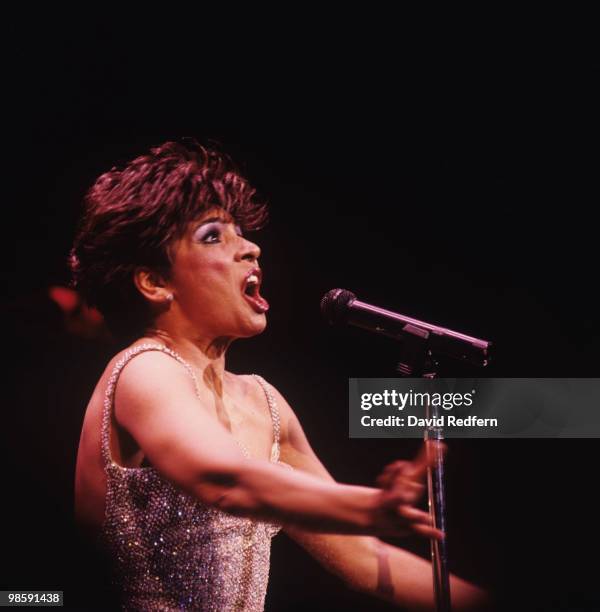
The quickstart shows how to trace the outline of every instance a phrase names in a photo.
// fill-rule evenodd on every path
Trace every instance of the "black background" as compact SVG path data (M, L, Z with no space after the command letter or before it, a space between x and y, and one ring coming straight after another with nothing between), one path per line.
M5 75L9 108L4 117L6 165L3 211L6 253L3 311L7 381L3 415L2 588L63 589L67 606L107 608L110 598L99 563L78 538L72 524L72 481L78 437L87 397L115 348L75 339L63 333L61 316L45 296L49 285L68 283L65 263L84 191L100 173L166 140L188 136L219 142L270 202L271 224L254 237L263 249L264 292L272 305L265 334L233 346L228 366L235 372L259 372L280 389L295 409L318 455L338 480L370 485L387 461L413 456L419 446L413 441L349 440L347 433L347 377L394 376L397 350L393 342L354 329L333 330L321 321L318 306L322 294L334 287L348 288L366 301L492 340L496 350L487 377L598 377L596 169L592 90L584 36L576 44L523 37L517 53L511 36L500 36L485 51L458 39L432 53L424 41L410 50L383 36L374 47L355 39L322 38L323 50L308 58L309 38L301 37L288 57L276 45L249 45L229 59L220 51L229 47L230 35L210 44L192 28L171 41L157 28L137 43L123 26L78 27L77 34L31 29L12 48ZM450 440L448 457L449 537L452 570L495 591L503 610L598 610L597 573L596 439L574 440ZM274 541L267 609L392 609L342 588L281 534ZM443 362L441 374L475 376L475 370ZM411 540L399 543L426 556L427 545Z

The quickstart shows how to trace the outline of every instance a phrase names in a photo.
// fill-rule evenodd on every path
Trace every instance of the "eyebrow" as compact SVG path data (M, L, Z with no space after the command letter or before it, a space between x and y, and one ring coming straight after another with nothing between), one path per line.
M202 221L197 227L197 229L207 224L215 222L220 222L226 224L230 223L234 223L235 224L233 220L231 221L228 220L223 217L218 216L214 216L209 218Z

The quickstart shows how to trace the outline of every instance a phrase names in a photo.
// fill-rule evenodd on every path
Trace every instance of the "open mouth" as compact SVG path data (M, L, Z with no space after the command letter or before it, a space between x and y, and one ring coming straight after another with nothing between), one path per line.
M254 309L257 313L265 313L269 308L269 304L260 294L260 287L262 279L262 272L257 267L248 273L244 280L243 287L243 293L246 300Z

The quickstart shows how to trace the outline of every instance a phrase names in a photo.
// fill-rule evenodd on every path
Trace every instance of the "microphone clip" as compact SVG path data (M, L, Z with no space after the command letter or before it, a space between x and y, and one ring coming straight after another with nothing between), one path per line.
M429 340L430 332L422 328L410 324L406 324L403 329L403 335L400 344L400 360L397 366L397 370L403 377L435 377L436 373L437 363L433 358L429 345Z

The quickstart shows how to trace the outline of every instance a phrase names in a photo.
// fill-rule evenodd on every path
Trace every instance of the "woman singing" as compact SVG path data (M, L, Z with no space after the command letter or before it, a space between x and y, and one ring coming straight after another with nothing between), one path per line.
M427 561L380 541L377 536L417 535L428 539L444 536L430 525L429 515L413 506L421 495L428 461L425 451L414 461L388 465L376 488L338 484L315 455L292 408L274 387L257 375L239 376L226 371L225 357L232 340L251 337L265 330L268 303L261 295L260 248L243 235L265 222L265 209L248 183L222 154L202 147L169 142L100 177L87 194L85 212L70 258L75 284L88 303L99 308L115 335L129 345L108 364L92 395L83 424L76 469L76 517L110 554L124 610L263 610L269 570L271 539L281 528L352 589L368 592L410 609L433 609L431 568ZM483 604L480 590L453 576L451 580L454 609L473 609Z

